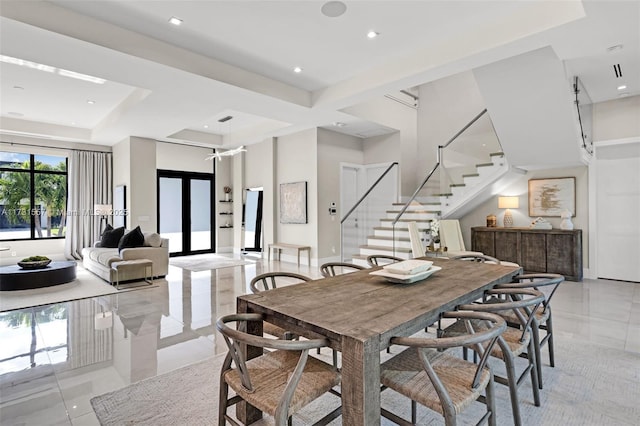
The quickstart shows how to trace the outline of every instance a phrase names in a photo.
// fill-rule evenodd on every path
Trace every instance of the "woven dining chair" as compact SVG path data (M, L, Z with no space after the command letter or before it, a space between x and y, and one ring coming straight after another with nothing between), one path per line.
M531 337L531 326L533 319L533 312L544 302L544 293L531 289L510 289L504 288L487 290L484 294L489 298L483 303L474 303L457 306L460 311L473 311L500 314L512 311L520 327L508 327L497 340L497 344L491 349L466 346L476 352L482 357L488 350L493 357L502 359L505 364L507 377L496 376L495 381L509 387L514 424L518 426L522 424L518 396L518 387L524 382L526 375L530 374L534 402L534 406L540 406L539 390L536 371L537 359L533 357L528 357L528 365L519 376L516 375L515 366L515 359L521 354L526 352L533 353L533 341ZM458 336L467 333L468 326L460 321L456 322L444 329L443 336L448 337ZM471 321L476 330L482 330L487 326L479 321Z
M459 414L478 399L487 405L487 411L478 424L488 420L490 425L496 425L496 415L493 374L487 363L491 351L500 335L506 330L506 322L500 316L488 313L455 311L442 314L443 318L452 318L467 324L470 332L453 337L439 338L396 337L390 339L393 344L406 346L406 349L381 365L380 379L384 389L389 388L411 399L411 423L383 408L380 413L385 417L400 425L416 425L416 402L443 415L446 425L455 425ZM445 349L467 346L483 345L488 349L477 364L461 359ZM481 322L485 325L482 330L477 330L473 322ZM482 398L483 390L486 395Z
M320 266L320 272L325 278L352 272L359 270L363 270L368 268L363 266L355 264L343 262L327 262Z
M311 281L311 278L297 273L280 271L282 272L269 272L257 275L250 282L250 287L253 293L255 294L277 288L277 282L281 283L285 282L290 283ZM276 325L266 322L263 326L264 333L280 338L289 340L298 338L298 336Z
M371 267L380 266L394 263L406 260L395 256L379 254L374 254L367 256L366 261Z
M542 372L541 350L544 345L548 344L549 358L550 367L555 367L555 362L552 315L550 302L558 287L565 279L564 275L547 273L539 273L537 274L525 274L514 277L513 283L500 285L498 288L532 288L539 291L543 287L549 289L545 294L545 301L535 312L532 328L532 335L537 363L538 384L540 389L543 389ZM516 323L513 312L507 312L504 316L508 323ZM540 339L540 330L546 331L544 337Z
M501 261L496 258L487 255L481 254L464 254L460 255L449 257L450 260L460 260L471 261L479 263L488 263L500 265Z
M332 388L340 384L341 375L335 367L315 358L309 356L309 350L327 346L329 340L317 339L296 341L266 338L246 333L247 325L252 322L264 322L262 314L234 314L220 317L216 323L217 330L222 334L229 350L222 367L220 375L220 387L218 425L223 426L228 422L237 426L241 424L227 414L227 408L239 402L243 401L274 417L276 426L284 426L291 423L291 416L314 400L328 392L340 395ZM263 348L263 354L255 358L248 360L242 348L247 346ZM340 415L342 407L338 407L318 421L316 425L326 424ZM235 396L229 398L229 386L235 391ZM231 328L227 324L233 322L237 323L237 329Z

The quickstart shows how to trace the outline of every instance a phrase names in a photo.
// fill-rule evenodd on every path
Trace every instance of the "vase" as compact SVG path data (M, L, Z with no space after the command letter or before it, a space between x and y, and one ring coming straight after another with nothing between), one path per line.
M225 193L225 201L229 201L229 197L230 199L229 193Z

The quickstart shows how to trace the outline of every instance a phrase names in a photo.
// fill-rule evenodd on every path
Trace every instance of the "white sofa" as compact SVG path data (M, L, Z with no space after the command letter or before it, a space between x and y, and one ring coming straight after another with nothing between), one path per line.
M153 277L163 277L168 274L169 256L169 240L162 238L160 247L145 246L132 248L125 248L118 254L118 248L104 248L99 246L99 242L93 247L82 248L83 263L83 267L109 282L113 282L111 268L111 263L125 260L144 259L150 259L153 263ZM144 267L137 270L132 270L128 269L120 272L119 281L123 281L144 279Z

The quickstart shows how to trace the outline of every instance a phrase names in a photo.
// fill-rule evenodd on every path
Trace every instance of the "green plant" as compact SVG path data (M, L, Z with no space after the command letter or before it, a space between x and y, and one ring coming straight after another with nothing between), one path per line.
M37 256L32 256L22 259L21 262L31 262L46 261L51 259L47 258L49 257L36 255Z

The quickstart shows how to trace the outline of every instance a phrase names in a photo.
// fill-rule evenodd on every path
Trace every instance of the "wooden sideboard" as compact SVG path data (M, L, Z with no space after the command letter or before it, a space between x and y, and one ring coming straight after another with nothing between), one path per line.
M543 272L563 274L567 280L582 281L583 275L582 230L563 230L557 229L545 230L525 228L472 227L472 249L497 258L501 260L518 263L527 272Z

